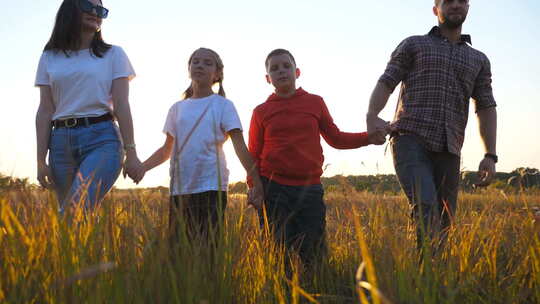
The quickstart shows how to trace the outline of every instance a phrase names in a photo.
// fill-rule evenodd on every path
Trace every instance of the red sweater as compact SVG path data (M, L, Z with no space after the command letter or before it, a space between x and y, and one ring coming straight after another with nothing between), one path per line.
M323 100L320 96L309 94L300 87L291 98L282 98L273 93L266 102L256 107L253 112L249 132L249 149L257 164L261 175L281 184L294 186L303 185L320 184L320 178L323 172L322 168L324 160L323 152L320 140L321 135L330 146L339 149L352 149L368 145L368 137L367 132L359 133L349 133L341 132L335 124ZM249 178L247 183L251 184Z

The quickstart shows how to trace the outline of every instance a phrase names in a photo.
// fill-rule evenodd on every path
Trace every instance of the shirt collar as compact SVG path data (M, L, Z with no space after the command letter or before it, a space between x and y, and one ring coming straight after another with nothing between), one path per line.
M435 26L429 31L428 35L437 37L442 38L444 38L441 33L440 28L439 26ZM471 38L471 36L469 35L461 35L460 39L460 43L467 43L471 45L472 45Z

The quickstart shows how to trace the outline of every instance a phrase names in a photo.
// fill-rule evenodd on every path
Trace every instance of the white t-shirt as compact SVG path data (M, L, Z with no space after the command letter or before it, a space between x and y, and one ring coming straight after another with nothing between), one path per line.
M127 56L121 47L113 46L100 58L94 55L87 49L76 52L69 52L69 58L61 51L48 50L43 52L40 59L35 82L35 86L50 86L55 109L52 119L79 117L99 116L113 111L113 107L111 91L113 79L126 77L131 80L136 75Z
M198 193L208 191L227 191L229 172L226 165L226 161L223 149L223 145L228 137L227 133L234 129L242 129L241 123L233 103L220 95L215 94L204 98L192 99L192 98L177 102L170 108L163 132L169 134L175 138L175 145L171 159L171 195L178 195Z

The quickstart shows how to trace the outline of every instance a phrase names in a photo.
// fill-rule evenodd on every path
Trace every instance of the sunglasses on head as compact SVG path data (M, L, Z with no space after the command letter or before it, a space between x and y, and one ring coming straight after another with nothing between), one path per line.
M108 16L109 10L99 5L95 5L89 1L87 0L79 0L79 8L84 12L90 14L94 14L98 17L104 19ZM94 12L95 9L95 14Z

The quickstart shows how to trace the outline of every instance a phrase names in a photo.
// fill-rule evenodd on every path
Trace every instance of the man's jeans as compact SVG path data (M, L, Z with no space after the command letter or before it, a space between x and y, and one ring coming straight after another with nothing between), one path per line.
M391 145L396 173L402 188L406 195L413 209L412 215L415 220L419 221L420 210L423 227L417 222L419 234L423 228L430 235L441 230L445 232L450 225L456 208L460 173L460 160L459 156L446 152L436 152L428 151L419 139L413 135L394 135L391 140ZM444 232L442 236L444 238L446 234Z
M60 205L60 213L73 204L81 203L86 210L91 209L97 204L112 187L120 173L123 157L123 152L118 129L113 121L105 121L86 126L71 128L53 128L51 135L49 149L49 163L51 167L55 189Z
M323 200L323 190L322 185L292 186L279 184L264 177L261 177L265 190L265 209L269 225L277 242L286 246L287 249L291 249L297 251L303 263L309 267L316 263L320 263L319 259L325 254L326 248L325 238L326 212L326 207ZM259 211L260 223L264 228L264 214Z

